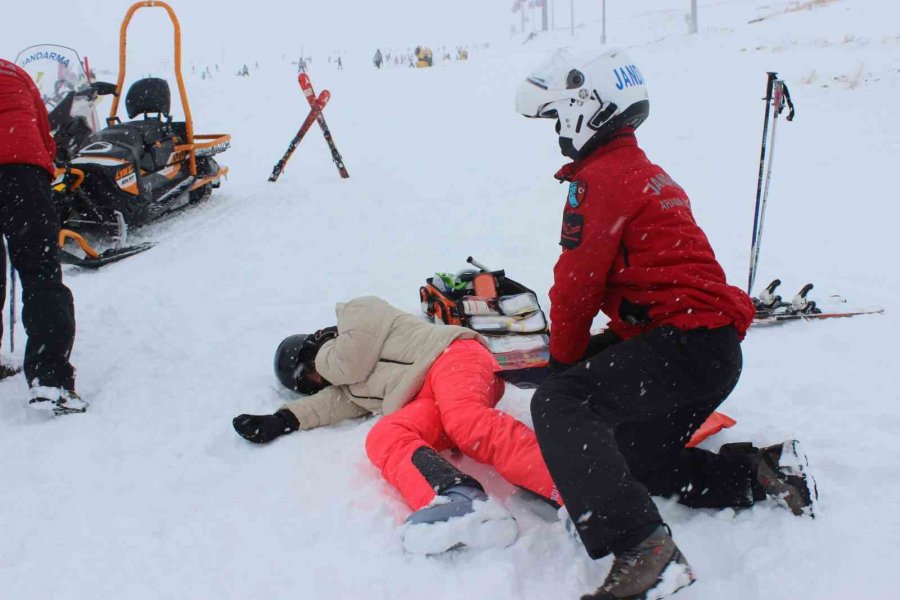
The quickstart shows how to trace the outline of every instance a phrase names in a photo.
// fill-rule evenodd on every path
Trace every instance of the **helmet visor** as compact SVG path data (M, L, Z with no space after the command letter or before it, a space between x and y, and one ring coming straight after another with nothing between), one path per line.
M556 111L549 106L552 103L573 98L584 82L584 76L574 65L574 56L568 49L558 49L538 65L517 88L515 103L517 112L529 117L538 118L556 118Z

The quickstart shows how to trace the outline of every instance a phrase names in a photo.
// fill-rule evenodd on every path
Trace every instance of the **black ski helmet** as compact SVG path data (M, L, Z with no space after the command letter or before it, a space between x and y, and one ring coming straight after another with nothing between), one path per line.
M281 384L288 389L305 394L313 394L330 385L323 377L320 382L312 382L305 376L315 370L315 358L319 350L324 343L337 337L337 327L329 327L318 331L312 334L295 334L287 337L279 344L274 357L274 369L276 376Z

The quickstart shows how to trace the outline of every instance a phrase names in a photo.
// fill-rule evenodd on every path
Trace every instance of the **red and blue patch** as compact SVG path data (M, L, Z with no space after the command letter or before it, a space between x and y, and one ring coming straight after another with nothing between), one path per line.
M578 208L583 202L586 191L586 185L584 182L576 181L571 181L568 192L568 204L573 208Z

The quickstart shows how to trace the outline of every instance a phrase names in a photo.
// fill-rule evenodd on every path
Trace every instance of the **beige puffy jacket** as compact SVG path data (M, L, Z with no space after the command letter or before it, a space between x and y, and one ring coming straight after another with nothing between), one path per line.
M439 355L456 339L475 339L485 343L476 332L462 327L432 324L395 308L383 300L373 296L364 296L336 306L338 337L324 344L317 355L315 362L317 371L333 385L313 395L285 404L299 420L301 429L310 429L377 412L391 414L413 399L423 385L428 370Z

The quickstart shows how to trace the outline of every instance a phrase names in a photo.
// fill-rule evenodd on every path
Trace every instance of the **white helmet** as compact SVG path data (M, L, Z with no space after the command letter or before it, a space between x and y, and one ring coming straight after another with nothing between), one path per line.
M647 89L643 75L625 52L617 49L607 51L599 55L579 56L569 49L559 49L543 62L519 85L516 95L516 110L527 117L538 118L556 118L561 151L566 156L575 160L583 158L608 140L610 136L623 127L637 128L649 115L649 102Z

